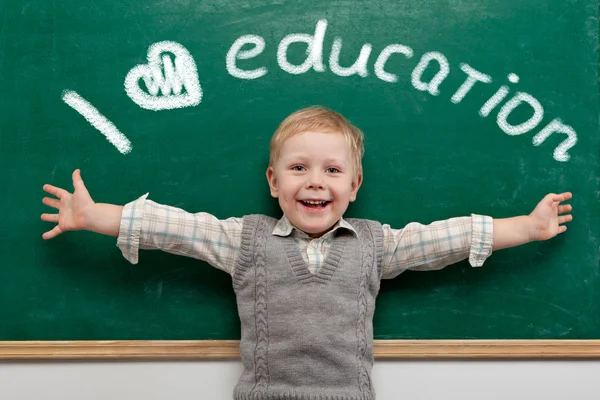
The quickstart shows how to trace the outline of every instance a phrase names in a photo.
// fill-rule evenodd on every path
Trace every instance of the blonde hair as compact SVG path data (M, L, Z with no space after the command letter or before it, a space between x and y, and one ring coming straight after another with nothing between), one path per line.
M364 152L364 135L362 131L351 123L344 117L340 114L332 110L322 106L314 106L302 109L291 114L282 121L273 135L270 142L270 153L269 166L274 166L279 157L280 150L285 140L293 136L304 132L341 133L349 143L351 154L351 159L354 169L355 175L362 174L362 159Z

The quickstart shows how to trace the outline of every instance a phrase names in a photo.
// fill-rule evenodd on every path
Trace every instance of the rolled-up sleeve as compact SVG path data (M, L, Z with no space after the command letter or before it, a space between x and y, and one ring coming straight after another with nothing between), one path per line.
M139 198L125 205L122 212L119 235L117 239L117 245L123 255L131 264L138 264L138 259L140 235L145 204L148 192Z
M411 223L401 230L392 229L389 225L383 225L384 237L384 255L382 263L382 279L390 279L407 270L415 270L422 271L442 269L446 266L468 258L470 263L474 267L482 266L484 262L492 253L493 237L493 221L491 217L473 214L469 217L460 217L434 222L428 225L424 225L417 223Z
M492 217L473 214L471 217L472 233L470 250L469 255L469 262L472 267L481 267L487 258L491 255L493 246L493 221Z

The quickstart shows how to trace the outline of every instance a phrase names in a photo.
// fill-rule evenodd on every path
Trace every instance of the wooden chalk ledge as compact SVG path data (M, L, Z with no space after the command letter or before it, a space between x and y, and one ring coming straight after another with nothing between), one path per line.
M90 360L129 359L191 359L200 360L239 359L239 341L229 340L183 341L139 341L8 341L0 342L0 360L86 359ZM375 340L374 345L374 355L376 359L498 359L583 358L593 359L600 358L600 340Z

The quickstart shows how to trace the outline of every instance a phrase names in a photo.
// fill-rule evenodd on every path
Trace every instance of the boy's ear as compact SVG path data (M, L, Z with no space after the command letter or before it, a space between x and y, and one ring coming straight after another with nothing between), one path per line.
M278 194L277 181L276 179L274 170L272 166L269 166L266 172L266 176L269 184L271 196L275 198L278 198Z
M354 202L356 200L357 194L358 191L362 183L363 179L362 173L359 173L353 181L351 187L350 198L350 202Z

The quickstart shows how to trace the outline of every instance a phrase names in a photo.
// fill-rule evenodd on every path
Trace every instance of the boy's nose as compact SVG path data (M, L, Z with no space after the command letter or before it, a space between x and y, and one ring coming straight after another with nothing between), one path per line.
M308 188L317 189L324 189L322 177L319 173L312 173L314 174L310 174L307 184Z

